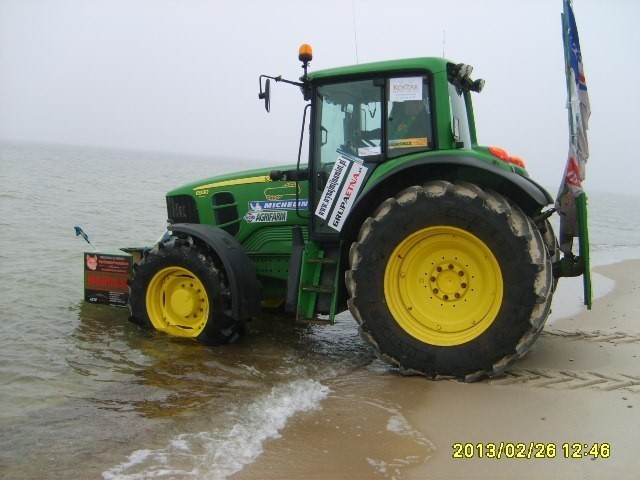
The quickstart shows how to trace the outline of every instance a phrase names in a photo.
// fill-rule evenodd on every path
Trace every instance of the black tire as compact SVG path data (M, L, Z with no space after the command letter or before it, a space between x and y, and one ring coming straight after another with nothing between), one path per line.
M552 273L550 259L539 231L522 211L499 194L465 182L434 181L422 186L410 187L383 202L374 214L363 223L357 240L350 249L350 268L345 277L350 296L349 309L359 324L362 337L372 345L379 357L407 374L421 374L430 378L451 377L470 382L502 373L527 352L539 334L549 313L552 294Z
M171 238L146 253L135 269L130 285L129 303L131 315L130 320L144 328L154 328L174 336L194 338L201 342L212 345L231 343L237 340L243 332L243 322L235 320L231 314L229 292L224 274L216 265L212 258L194 244L191 239Z

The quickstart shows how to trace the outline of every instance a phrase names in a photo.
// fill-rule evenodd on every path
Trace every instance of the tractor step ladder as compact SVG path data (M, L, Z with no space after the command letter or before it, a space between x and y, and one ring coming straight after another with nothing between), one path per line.
M333 323L336 311L340 267L339 256L339 245L322 247L316 243L310 242L305 245L302 257L296 314L296 321L306 323Z
M292 245L285 303L285 312L295 315L297 321L303 323L333 323L337 307L340 266L339 261L340 244L336 243L323 245L313 242L305 242L301 226L294 226L292 230Z
M300 288L298 292L298 307L295 321L309 323L333 323L336 312L338 276L340 272L339 246L322 248L316 243L310 242L305 245L300 276Z

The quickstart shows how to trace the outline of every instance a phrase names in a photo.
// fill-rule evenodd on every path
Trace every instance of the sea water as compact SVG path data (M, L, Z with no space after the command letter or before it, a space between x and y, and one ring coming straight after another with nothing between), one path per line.
M253 323L246 338L234 345L211 347L142 330L127 321L128 310L84 303L82 252L92 248L74 235L74 225L81 225L97 248L152 244L166 227L165 192L188 181L260 165L231 159L30 144L0 144L0 478L104 478L113 479L166 478L227 478L258 459L267 440L280 437L286 425L295 417L321 408L335 385L348 384L354 389L376 377L395 374L391 368L379 362L357 333L355 322L348 313L339 314L336 324L328 326L296 326L284 318L264 316ZM640 197L590 193L590 230L595 264L640 257ZM428 440L409 425L398 406L379 403L390 413L386 429L426 447ZM609 279L595 277L597 295L612 287ZM386 469L381 459L367 458L373 473ZM578 288L570 305L580 307Z

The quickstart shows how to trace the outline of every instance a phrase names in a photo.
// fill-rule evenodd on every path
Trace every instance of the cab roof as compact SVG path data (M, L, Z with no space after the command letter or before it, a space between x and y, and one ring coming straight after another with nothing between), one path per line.
M426 70L436 73L446 70L449 60L438 57L420 57L414 58L384 61L360 64L321 70L309 73L308 76L311 81L322 81L331 78L376 73L390 71L407 70L405 71Z

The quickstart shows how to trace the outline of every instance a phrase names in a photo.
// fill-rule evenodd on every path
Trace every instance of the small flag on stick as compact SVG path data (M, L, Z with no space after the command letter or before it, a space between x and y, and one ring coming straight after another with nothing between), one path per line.
M75 231L76 235L81 237L90 245L91 245L95 252L99 250L93 245L89 239L88 235L86 234L80 226L74 226Z

